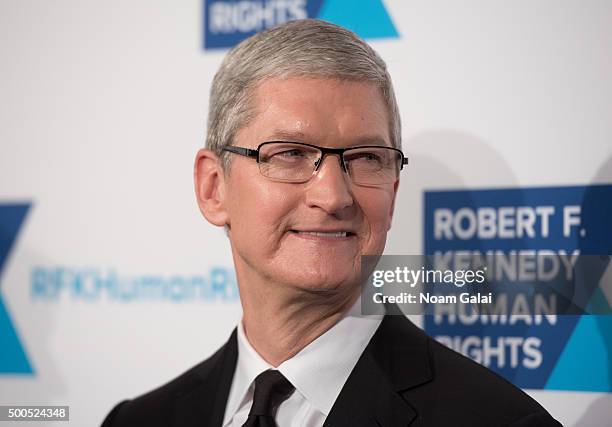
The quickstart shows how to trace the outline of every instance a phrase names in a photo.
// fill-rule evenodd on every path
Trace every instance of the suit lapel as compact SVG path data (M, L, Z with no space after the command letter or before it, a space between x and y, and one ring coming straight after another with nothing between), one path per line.
M350 375L325 422L325 426L379 426L384 427L407 426L418 421L418 414L408 401L402 397L401 392L425 384L433 379L433 372L431 368L427 336L403 316L386 315L382 322Z
M235 328L227 343L204 364L201 369L194 372L193 385L188 391L176 397L173 427L201 427L205 425L213 427L222 425L226 405L237 361L237 341L236 330Z

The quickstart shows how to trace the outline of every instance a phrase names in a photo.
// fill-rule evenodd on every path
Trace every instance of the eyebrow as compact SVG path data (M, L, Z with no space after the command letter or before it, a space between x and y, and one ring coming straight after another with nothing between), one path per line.
M296 131L276 130L270 134L270 136L265 140L269 141L278 140L294 142L312 142L313 138L300 131ZM367 135L365 136L357 137L347 147L360 146L367 146L371 145L378 146L392 146L383 137L375 135Z
M307 139L307 136L303 132L297 131L275 130L270 136L267 140L282 140L295 141Z

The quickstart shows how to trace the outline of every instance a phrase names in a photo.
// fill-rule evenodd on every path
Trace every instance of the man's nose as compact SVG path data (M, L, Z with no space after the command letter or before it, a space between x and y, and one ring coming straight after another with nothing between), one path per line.
M351 186L350 178L342 166L340 157L337 155L326 155L320 160L322 162L308 184L306 199L309 206L320 208L330 214L338 214L343 210L353 205L354 201Z

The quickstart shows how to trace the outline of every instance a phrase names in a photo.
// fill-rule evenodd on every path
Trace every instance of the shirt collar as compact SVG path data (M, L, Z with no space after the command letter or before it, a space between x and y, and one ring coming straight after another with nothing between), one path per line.
M259 374L269 369L274 369L271 365L266 362L256 351L251 345L246 337L243 326L242 321L240 321L237 328L238 359L231 389L228 399L226 411L226 420L224 420L223 425L236 414L247 398L247 394L251 385Z
M327 416L347 379L374 333L382 320L382 315L371 316L361 315L361 299L359 298L339 322L304 348L294 356L281 364L276 368L293 384L298 392L313 406ZM228 402L227 416L232 417L239 409L247 398L247 393L256 376L265 370L274 368L264 360L248 342L241 321L238 326L238 360L235 375Z

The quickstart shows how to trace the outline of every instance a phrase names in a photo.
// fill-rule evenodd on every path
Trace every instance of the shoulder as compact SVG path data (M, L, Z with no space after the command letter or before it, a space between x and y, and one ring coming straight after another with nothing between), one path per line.
M454 425L466 425L555 426L561 425L553 419L541 405L523 391L502 377L485 367L437 342L420 330L412 333L422 336L421 345L427 346L428 364L431 370L431 380L402 394L415 406L415 408L423 420L428 420L427 425L443 425L452 421Z
M499 375L469 358L446 347L429 337L428 342L438 385L446 388L457 394L464 394L466 399L472 401L476 398L481 398L480 402L495 406L503 401L503 408L512 408L517 410L522 408L528 412L542 410L541 406L523 391Z
M212 382L220 380L214 373L228 356L228 346L227 344L209 358L191 368L167 383L138 397L120 402L111 410L102 423L102 427L142 426L153 427L171 425L177 416L177 407L184 402L192 399L203 400L215 398L215 391L218 385Z

